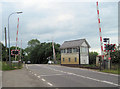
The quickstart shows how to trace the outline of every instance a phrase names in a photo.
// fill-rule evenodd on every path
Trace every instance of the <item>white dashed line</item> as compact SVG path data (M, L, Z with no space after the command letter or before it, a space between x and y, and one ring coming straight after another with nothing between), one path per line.
M101 80L89 77L83 76L84 75L79 75L74 73L66 72L59 70L57 70L53 68L44 67L55 71L57 71L68 74L73 75L87 79L93 80L96 81L105 83L117 86L120 86L120 85L117 84L112 82ZM106 74L108 73L96 72L99 73ZM110 74L108 75L112 75L116 76L118 75ZM88 70L86 69L80 69L83 70ZM43 78L42 81L45 81ZM92 70L92 72L93 72L93 71Z
M47 84L51 86L52 86L54 85L48 82Z
M50 76L61 75L66 75L64 74L52 74L50 75L40 75L43 76Z
M27 70L28 68L27 63L26 65Z
M47 81L46 80L42 78L41 80L43 81Z
M33 74L36 76L38 74Z
M40 76L36 76L39 78L40 78Z

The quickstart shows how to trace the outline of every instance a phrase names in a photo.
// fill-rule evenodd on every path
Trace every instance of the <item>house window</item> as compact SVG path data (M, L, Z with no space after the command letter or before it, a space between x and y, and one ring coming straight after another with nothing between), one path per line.
M66 50L64 48L63 52L66 53Z
M69 49L67 49L67 53L69 53Z
M88 48L86 47L81 47L81 52L84 53L88 53Z
M63 50L61 50L61 53L63 53Z
M66 53L66 51L67 50L63 49L62 48L61 53Z
M65 61L64 57L63 59L63 63Z
M77 49L75 48L73 48L73 53L76 53L77 51Z
M72 53L72 48L68 48L67 51L67 53Z
M70 58L68 60L70 63Z
M77 58L75 56L75 62L77 62Z

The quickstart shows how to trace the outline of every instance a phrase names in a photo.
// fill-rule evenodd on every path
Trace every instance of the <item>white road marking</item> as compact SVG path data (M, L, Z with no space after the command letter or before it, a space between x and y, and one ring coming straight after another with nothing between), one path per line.
M105 73L96 71L91 71L94 72L102 74L115 76L120 76L120 75L116 74Z
M47 85L48 83L51 87L52 86L54 85L48 82Z
M96 81L105 83L117 86L120 86L120 85L117 84L112 82L101 80L93 78L80 75L74 73L66 72L59 70L57 70L53 68L43 67L46 68L56 71L59 71L60 72L69 74L77 76L88 79ZM82 70L88 70L86 69L79 69ZM104 73L102 74L106 74L108 73ZM94 72L96 72L95 70ZM99 73L98 71L97 73ZM110 73L109 75L111 75ZM90 69L90 71L91 71L91 70ZM100 73L101 73L101 72L100 71ZM115 74L115 76L116 76L116 75Z
M52 74L50 75L40 75L43 76L50 76L61 75L66 75L64 74Z
M27 70L28 68L27 63L26 65Z
M113 85L118 86L120 86L120 85L117 84L112 82L102 80L96 79L89 77L84 76L75 74L72 74L83 78L84 78L96 81L101 82L102 82Z
M33 74L36 76L38 74Z
M111 84L116 86L120 86L120 85L116 84L112 82L105 81L101 81L103 82Z
M48 82L49 85L52 86L54 86L52 84Z
M46 80L42 78L41 80L43 81L47 81Z
M74 75L74 73L66 72L67 74Z
M61 66L69 69L70 69L74 70L72 69L82 70L94 72L102 74L111 75L116 76L120 76L120 75L116 74L113 74L101 72L89 69L79 68L74 68L65 66Z
M40 76L36 76L39 78L40 78Z

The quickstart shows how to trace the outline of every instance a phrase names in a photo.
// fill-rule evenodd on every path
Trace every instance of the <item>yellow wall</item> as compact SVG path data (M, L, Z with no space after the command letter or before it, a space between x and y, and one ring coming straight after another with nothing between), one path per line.
M79 54L77 53L61 53L61 64L79 64ZM77 62L75 62L75 56L77 58ZM63 57L65 61L63 63ZM70 57L70 61L69 63L69 59Z

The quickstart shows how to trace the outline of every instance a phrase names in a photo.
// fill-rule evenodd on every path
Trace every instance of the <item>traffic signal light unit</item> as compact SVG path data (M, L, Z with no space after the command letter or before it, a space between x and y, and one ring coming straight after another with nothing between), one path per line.
M11 55L19 55L20 54L20 50L11 50Z
M114 51L115 53L115 44L103 44L106 46L104 48L106 49L104 50L105 52L108 51L109 53L109 51L113 52Z

